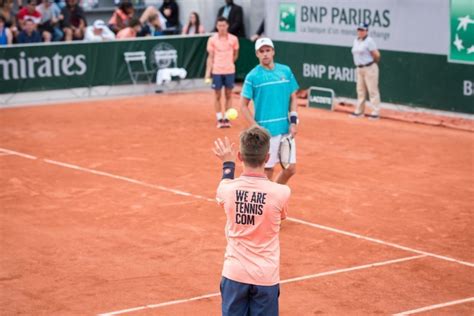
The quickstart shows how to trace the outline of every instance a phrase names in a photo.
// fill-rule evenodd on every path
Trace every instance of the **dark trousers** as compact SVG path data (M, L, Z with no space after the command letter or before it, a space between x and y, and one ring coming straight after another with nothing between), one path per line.
M278 316L279 312L278 297L279 299L279 284L271 286L262 286L243 283L238 282L222 277L220 287L222 302L222 316L254 316L258 315L263 316Z

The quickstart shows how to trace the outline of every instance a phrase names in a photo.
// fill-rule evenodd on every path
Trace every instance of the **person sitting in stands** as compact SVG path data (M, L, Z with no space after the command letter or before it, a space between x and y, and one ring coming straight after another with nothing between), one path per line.
M12 45L13 37L12 33L8 27L6 27L6 20L1 14L0 17L0 46Z
M200 18L197 12L191 12L190 14L188 23L183 27L182 34L185 35L200 34L204 34L205 32L203 25L201 25L200 20Z
M176 0L164 0L162 5L159 10L163 15L166 19L166 26L164 31L166 35L178 34L180 33L179 14L179 8L175 1Z
M35 29L40 22L41 18L41 14L36 8L37 1L35 0L28 0L27 5L27 6L23 8L18 12L17 17L19 23L20 29L20 30L24 29L25 22L29 19L33 22Z
M96 20L93 24L92 26L88 26L86 29L84 39L86 41L104 41L111 40L115 39L115 35L107 26L103 20Z
M137 37L137 35L141 30L141 24L139 20L135 18L134 18L130 20L129 26L125 28L118 32L116 38L119 39L126 39L133 38Z
M40 33L36 30L36 26L35 22L31 19L27 19L24 21L24 25L23 29L18 36L17 41L20 44L36 43L40 43L41 41L41 37Z
M119 7L115 10L111 18L108 23L111 30L115 33L117 33L128 26L130 21L134 16L135 10L132 3L125 0L120 3Z
M43 38L44 42L50 42L52 39L57 41L62 39L63 35L62 31L58 28L58 24L60 15L60 11L59 7L55 4L53 0L43 0L43 2L35 8L41 13L41 19L38 28Z
M82 40L84 36L85 29L87 25L83 9L78 4L78 0L67 0L67 4L61 11L62 19L61 23L63 31L65 35L65 41Z
M17 27L17 21L16 14L13 9L13 0L1 0L0 3L0 16L3 16L5 20L5 27L9 29L11 31L13 39L15 39L18 34L19 31Z
M158 36L163 35L162 27L160 21L158 14L151 14L148 18L141 30L138 34L137 36L141 37L150 36Z

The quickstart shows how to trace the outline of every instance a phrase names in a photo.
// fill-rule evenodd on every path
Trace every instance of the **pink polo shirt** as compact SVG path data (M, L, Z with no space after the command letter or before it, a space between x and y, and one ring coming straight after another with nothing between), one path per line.
M287 217L287 206L291 191L288 186L275 183L267 179L264 175L243 174L234 180L223 179L218 187L216 198L219 204L223 205L227 219L225 230L227 242L225 257L222 275L231 280L249 284L268 286L280 283L279 269L280 263L280 252L279 235L281 220Z
M229 33L226 37L221 38L217 32L208 39L207 48L208 53L214 53L214 58L212 68L212 74L231 74L235 73L234 56L234 51L239 49L239 42L237 37Z

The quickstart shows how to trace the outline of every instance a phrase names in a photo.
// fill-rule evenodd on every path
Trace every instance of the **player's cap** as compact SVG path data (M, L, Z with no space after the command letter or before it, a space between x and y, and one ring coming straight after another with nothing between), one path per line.
M360 23L357 28L357 30L361 30L368 31L368 29L369 25L366 23Z
M94 21L93 25L94 27L94 28L98 29L102 29L106 28L106 25L104 21L99 19L99 20Z
M260 49L261 47L265 46L269 46L273 48L274 48L274 46L272 40L269 38L258 38L255 44L255 49L256 51Z

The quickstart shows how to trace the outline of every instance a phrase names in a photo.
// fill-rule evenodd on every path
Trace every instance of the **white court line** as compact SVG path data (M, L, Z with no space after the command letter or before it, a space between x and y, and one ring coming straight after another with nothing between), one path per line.
M471 298L462 299L434 305L432 305L416 309L403 312L395 314L393 314L393 316L397 316L408 315L414 314L426 311L432 310L449 306L456 305L468 302L474 302L474 297L469 297Z
M354 267L341 269L330 271L299 277L284 280L280 282L282 284L300 281L330 275L347 272L375 267L387 265L397 263L413 260L425 257L428 257L425 255L418 255L416 256L406 257L402 258L385 261L369 264L357 266Z
M22 153L21 153L14 151L2 148L0 148L0 152L6 153L7 154L14 155L29 159L33 160L37 159L37 157L30 155Z
M420 255L416 256L407 257L374 263L347 268L335 270L314 274L283 280L279 283L282 284L290 283L332 275L352 271L365 269L393 264L417 259L422 258L427 256L425 255ZM212 293L185 299L174 300L156 304L152 304L136 307L115 311L98 314L98 316L107 316L123 314L137 311L147 309L153 309L162 307L172 305L190 302L213 297L220 296L220 292Z
M213 297L220 296L220 292L216 292L218 293L212 293L200 296L190 298L171 301L155 304L146 305L132 308L110 312L98 314L98 316L107 316L123 314L137 311L147 309L152 309L177 304L190 302Z
M52 164L76 170L83 171L94 174L108 177L136 184L150 188L156 189L172 193L183 196L187 196L212 202L215 202L215 200L199 195L189 193L184 191L173 189L158 185L154 185L134 179L122 176L120 176L109 173L88 168L81 167L76 165L70 164L48 159L43 159L47 163Z
M291 217L287 217L287 220L320 229L352 237L365 240L399 249L428 256L437 258L443 260L453 262L467 266L474 267L474 263L469 262L455 259L450 257L439 255L432 253L400 245L390 242L386 242L382 240L353 233L346 231L326 226L313 223L295 218Z
M453 262L470 267L474 267L474 263L460 260L449 257L415 249L397 244L370 237L326 226L313 223L303 220L291 217L287 217L287 220L319 229L369 241L414 253L425 255L447 261ZM215 199L207 198L207 197L169 188L163 186L150 184L145 182L130 178L92 169L48 159L43 159L45 162L56 165L72 169L121 180L131 183L172 193L183 196L191 197L215 203ZM36 159L36 157L1 148L0 151L11 152L19 156L31 159Z

